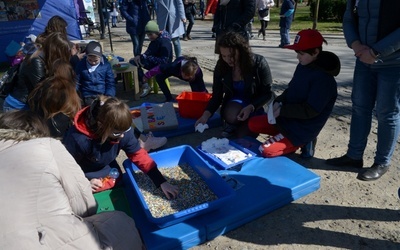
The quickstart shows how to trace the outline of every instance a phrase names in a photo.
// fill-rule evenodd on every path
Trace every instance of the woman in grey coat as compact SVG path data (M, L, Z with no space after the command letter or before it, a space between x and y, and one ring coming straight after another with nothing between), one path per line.
M172 42L174 47L175 58L181 57L181 48L180 41L179 37L185 34L184 24L186 21L186 17L182 0L157 0L157 23L161 31L162 30L166 30L170 33Z

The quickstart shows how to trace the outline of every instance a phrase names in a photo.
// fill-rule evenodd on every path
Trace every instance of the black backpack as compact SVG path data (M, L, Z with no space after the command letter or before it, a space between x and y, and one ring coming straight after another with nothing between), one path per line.
M1 77L0 82L0 98L1 98L5 99L12 91L16 85L18 81L18 74L21 63L15 65L8 69L6 73Z

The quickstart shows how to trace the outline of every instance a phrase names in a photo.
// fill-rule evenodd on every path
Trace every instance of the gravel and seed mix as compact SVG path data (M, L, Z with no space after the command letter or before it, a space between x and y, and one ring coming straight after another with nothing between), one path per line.
M134 171L134 177L136 182L153 217L155 218L159 218L205 203L218 199L218 197L211 191L206 183L188 164L184 163L172 168L159 168L160 171L170 184L177 186L179 189L179 194L177 198L172 200L168 200L160 188L156 189L149 177L140 171Z

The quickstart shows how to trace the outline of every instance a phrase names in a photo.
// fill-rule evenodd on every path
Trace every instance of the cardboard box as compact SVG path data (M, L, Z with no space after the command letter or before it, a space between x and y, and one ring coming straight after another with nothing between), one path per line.
M141 118L143 125L143 131L146 132L150 131L169 130L178 128L178 121L175 110L172 102L160 104L150 104L140 107Z

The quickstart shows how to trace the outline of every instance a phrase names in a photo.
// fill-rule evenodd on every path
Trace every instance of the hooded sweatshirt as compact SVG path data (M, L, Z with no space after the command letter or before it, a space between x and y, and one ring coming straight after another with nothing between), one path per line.
M316 61L306 65L298 64L291 81L289 82L288 87L282 94L275 99L275 101L282 103L280 114L276 119L278 130L296 146L302 146L316 138L322 129L330 115L337 97L337 84L334 76L338 75L340 71L340 60L334 53L326 51L321 51Z

